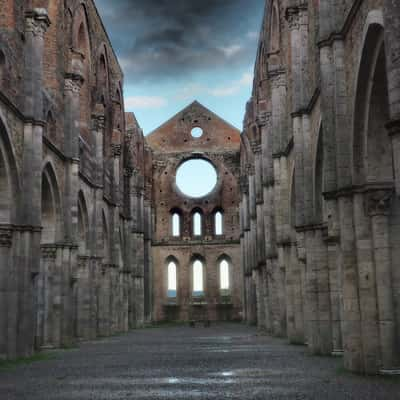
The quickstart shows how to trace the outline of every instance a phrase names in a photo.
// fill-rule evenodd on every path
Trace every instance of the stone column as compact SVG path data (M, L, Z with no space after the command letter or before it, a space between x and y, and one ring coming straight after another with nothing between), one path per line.
M394 309L394 302L392 282L392 270L389 235L389 217L393 192L389 190L372 192L368 197L368 211L371 218L374 257L376 272L376 282L378 305L380 341L381 346L382 370L389 370L398 366L399 359L397 338L396 333L396 323Z
M9 318L9 316L17 315L17 288L14 281L13 283L10 278L15 274L11 274L12 265L11 260L12 232L8 226L2 226L0 229L0 291L0 359L12 358L16 358L16 345L15 341L16 335L16 327L13 323L14 318Z
M342 325L343 331L344 357L344 365L348 370L356 372L364 372L361 324L361 317L360 310L358 276L355 241L353 211L353 199L349 195L345 195L338 198L340 225L340 245L342 268L343 305L343 321Z
M133 276L134 281L133 284L134 288L131 300L131 327L141 327L144 323L144 236L143 229L144 225L143 194L143 186L140 181L139 171L134 171L130 185L131 191L130 195L131 199L131 213L132 217L131 226L131 236L130 240L132 244Z
M365 193L354 193L354 215L355 233L357 256L358 277L359 283L359 295L360 301L362 340L365 372L371 374L375 374L379 365L380 351L378 317L376 287L376 277L372 241L371 222L365 206Z
M44 124L43 119L43 95L42 97L44 35L50 23L46 10L42 9L32 9L25 13L25 37L24 60L20 60L24 64L23 99L23 110L25 118L23 152L23 161L21 170L23 186L21 190L21 203L20 211L17 215L17 219L20 226L18 235L19 241L18 257L15 258L14 269L18 275L18 293L17 326L15 334L17 342L17 348L16 355L21 357L29 356L33 353L37 319L36 318L37 295L35 285L40 269L40 237L41 215L41 188L42 156L42 143Z
M38 312L37 335L37 345L43 348L49 348L54 347L53 339L54 301L54 296L53 283L55 280L55 269L54 267L56 258L57 250L56 246L52 245L42 246L41 271L39 276L38 291L39 289L38 298Z
M144 278L145 302L144 304L145 308L144 313L146 322L151 322L152 318L153 306L153 287L152 282L153 282L152 259L151 243L152 229L152 209L150 201L147 198L144 202L144 269L143 280Z

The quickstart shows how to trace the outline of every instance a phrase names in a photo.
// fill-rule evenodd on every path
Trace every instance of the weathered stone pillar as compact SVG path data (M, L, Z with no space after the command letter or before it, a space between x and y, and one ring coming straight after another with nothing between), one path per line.
M66 182L64 196L65 232L67 240L72 242L76 240L78 216L78 200L79 178L79 129L76 128L79 126L79 109L80 105L79 96L82 80L78 77L71 76L65 79L66 111L66 127L72 128L68 131L66 128L66 135L69 139L68 148L70 160L66 167Z
M354 193L354 217L356 246L359 287L359 293L361 316L361 327L364 364L365 373L376 373L379 364L380 354L379 329L378 322L377 300L376 287L376 277L372 241L371 222L365 206L365 193Z
M61 257L61 268L60 272L61 276L61 301L60 301L62 309L61 332L61 345L65 347L70 347L75 342L76 320L76 303L75 305L76 298L75 293L76 289L77 277L76 271L77 267L77 257L78 247L70 244L66 244L60 247Z
M144 269L143 273L145 297L144 304L144 315L145 321L149 323L152 319L153 305L153 287L152 282L153 282L152 259L151 239L152 233L152 208L149 200L145 199L144 204Z
M143 326L144 322L144 236L143 232L144 222L143 189L143 184L140 182L139 171L134 171L131 180L130 186L131 214L132 218L131 223L131 230L130 237L132 258L133 284L133 289L130 304L131 309L130 316L130 326L133 328Z
M392 282L393 277L392 270L390 249L389 230L389 222L388 220L391 207L392 195L392 190L372 192L368 197L368 209L371 219L374 257L376 272L376 282L379 318L379 330L380 336L382 369L389 370L398 367L399 359L398 338L396 335L396 323L394 309L394 302Z
M340 243L342 270L343 304L343 321L342 325L343 331L344 357L344 365L349 371L364 372L362 343L361 324L361 317L360 310L358 276L355 242L353 210L353 199L349 195L345 195L338 198L340 225L340 235L341 239Z
M16 320L12 317L18 313L17 306L17 288L16 281L12 282L13 278L15 278L12 273L11 253L12 243L12 232L9 226L1 226L0 229L0 290L0 359L12 358L16 358L16 345L15 341L16 335L16 328L15 324Z
M55 264L57 253L57 247L53 245L42 246L41 269L39 277L38 288L39 291L38 296L38 311L37 334L37 346L45 348L54 347L53 335L54 315L54 289L53 285L55 281Z
M16 216L20 225L18 236L19 249L18 256L13 264L18 274L18 293L17 328L15 333L17 344L16 355L22 357L31 355L33 351L36 328L36 318L37 296L35 285L40 268L40 245L41 206L42 141L44 125L43 120L43 99L42 94L44 35L50 23L46 10L42 9L33 9L25 13L24 83L23 96L24 105L23 109L25 117L23 152L22 179L23 185L21 189L21 212Z
M290 247L291 252L290 255L290 267L292 271L291 279L293 280L292 284L293 288L293 320L294 330L289 337L292 343L299 344L305 344L305 326L304 322L305 318L304 313L304 301L303 282L304 278L300 266L301 262L298 260L297 253L297 246L295 240Z

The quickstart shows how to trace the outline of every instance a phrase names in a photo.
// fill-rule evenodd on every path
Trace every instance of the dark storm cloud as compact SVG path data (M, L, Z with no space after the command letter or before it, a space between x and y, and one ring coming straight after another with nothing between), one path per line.
M137 80L164 79L182 77L190 73L210 69L251 63L254 58L254 43L248 44L255 39L250 33L259 31L264 0L96 0L97 4L125 72L127 80Z

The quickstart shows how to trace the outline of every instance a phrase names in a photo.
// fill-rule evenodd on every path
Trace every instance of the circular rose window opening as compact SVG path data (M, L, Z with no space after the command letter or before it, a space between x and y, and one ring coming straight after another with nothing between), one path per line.
M192 129L191 134L193 138L199 138L203 135L203 131L200 127L196 127Z
M210 162L203 159L191 159L186 161L178 168L176 176L176 184L180 191L186 196L194 198L200 198L205 196L211 192L217 186L217 172L214 166Z

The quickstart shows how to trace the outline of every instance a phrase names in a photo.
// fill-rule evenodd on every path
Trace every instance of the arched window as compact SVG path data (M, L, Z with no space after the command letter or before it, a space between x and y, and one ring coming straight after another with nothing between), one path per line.
M171 260L168 264L167 269L167 281L168 285L167 290L167 294L168 298L176 298L177 294L177 266L175 262Z
M214 231L215 235L223 235L223 214L221 211L217 211L214 215Z
M46 244L55 243L56 239L56 226L57 220L54 197L51 185L45 173L44 173L42 177L42 224L43 226L41 240L42 244Z
M202 234L202 217L201 213L197 211L193 215L193 235L196 236L201 236Z
M105 89L105 88L107 85L107 69L105 56L102 54L100 58L99 64L98 77L98 86L99 84L101 90Z
M220 261L219 267L220 283L220 288L221 292L227 294L230 290L230 269L228 261L224 259L224 260Z
M83 22L82 22L79 27L77 41L78 49L82 54L86 55L87 46L87 42L85 30L85 26Z
M270 37L271 35L270 44L270 52L273 53L278 51L280 46L279 40L280 42L279 31L280 27L279 26L280 21L279 20L279 13L278 6L275 1L272 7L271 23L270 28L271 26L271 32Z
M200 260L196 260L193 264L193 296L200 296L204 295L204 268L203 264Z
M181 235L181 217L179 213L178 212L174 212L172 215L172 233L173 237L180 237Z

